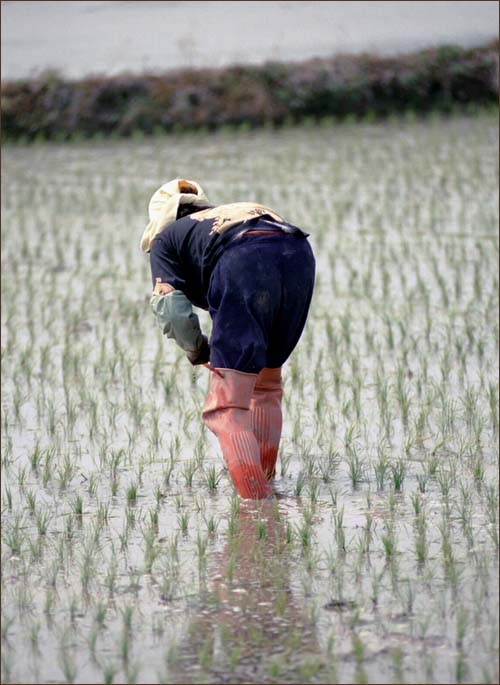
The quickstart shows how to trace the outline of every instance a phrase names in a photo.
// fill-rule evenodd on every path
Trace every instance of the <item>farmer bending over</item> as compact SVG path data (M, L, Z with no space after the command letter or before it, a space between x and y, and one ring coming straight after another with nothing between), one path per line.
M281 368L298 342L306 320L314 286L315 260L305 232L287 222L273 210L253 202L239 202L212 207L198 183L175 178L154 192L149 205L149 223L144 232L141 243L141 250L149 254L154 288L151 305L161 330L185 351L192 365L204 364L211 370L209 391L202 414L203 421L217 437L230 474L238 493L244 498L261 499L274 493L269 481L274 476L282 425L281 401L282 397ZM198 318L191 305L210 311L212 330L210 342L201 332Z

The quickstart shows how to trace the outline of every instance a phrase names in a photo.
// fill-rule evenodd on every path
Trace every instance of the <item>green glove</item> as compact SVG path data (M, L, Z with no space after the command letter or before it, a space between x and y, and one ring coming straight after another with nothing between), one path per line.
M150 302L151 307L160 328L167 337L174 339L183 350L190 353L198 353L203 344L203 336L201 331L198 317L193 311L191 303L182 291L175 290L167 294L152 296Z
M199 365L204 364L208 362L210 357L210 348L207 337L203 335L203 341L201 346L199 350L195 352L187 352L187 357L192 365Z

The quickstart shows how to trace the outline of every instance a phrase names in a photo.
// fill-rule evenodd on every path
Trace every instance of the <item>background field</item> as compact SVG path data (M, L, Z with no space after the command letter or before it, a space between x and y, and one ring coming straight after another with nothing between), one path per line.
M498 682L498 115L470 117L302 127L241 133L190 134L101 143L20 145L3 148L2 201L2 681L13 682ZM197 179L214 203L252 199L266 204L311 233L318 274L312 308L303 338L285 369L284 427L276 487L283 497L273 503L249 504L236 499L219 453L198 418L208 385L207 369L192 369L176 346L162 337L147 306L151 287L148 260L138 251L150 195L162 181L178 176ZM199 312L208 333L208 315Z

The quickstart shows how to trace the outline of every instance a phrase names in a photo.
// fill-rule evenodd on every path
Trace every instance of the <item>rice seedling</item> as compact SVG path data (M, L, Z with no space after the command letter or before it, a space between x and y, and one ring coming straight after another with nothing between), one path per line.
M218 473L216 468L213 464L207 469L206 476L206 482L209 492L213 493L215 492L220 481L222 476L220 472Z
M496 549L498 549L499 545L498 516L498 512L499 490L498 483L493 483L485 487L486 505L487 521L488 519L487 531Z
M392 521L385 521L384 526L384 531L381 538L386 559L388 561L393 559L397 551L397 547L395 526Z
M189 513L187 512L183 512L179 514L177 519L179 527L183 535L187 535L189 523Z
M437 477L437 481L439 485L442 496L445 499L449 497L450 491L454 484L454 480L453 475L450 471L442 467L438 469Z
M5 470L7 471L12 461L12 452L13 442L11 437L7 436L6 440L5 449L3 450L1 462Z
M43 450L41 450L38 442L37 441L30 455L30 461L31 467L33 471L37 472L39 467L42 462L43 458Z
M128 487L126 491L126 500L129 505L133 505L137 502L138 490L138 482L131 482Z
M296 497L300 497L304 488L306 480L306 477L303 471L299 471L296 482L295 483L294 490L294 494Z
M35 512L35 521L39 536L43 536L47 534L48 528L50 521L50 514L47 510L39 510Z
M499 404L498 387L490 382L488 386L488 397L490 412L490 418L492 427L495 434L498 434L499 428Z
M188 460L184 465L182 470L182 474L184 477L186 487L191 488L193 483L193 479L196 472L198 468L198 466L195 460Z
M333 514L333 517L335 532L336 543L338 552L340 555L344 555L346 551L346 544L345 531L343 523L344 510L342 508L341 510Z
M319 495L319 485L317 481L313 480L311 481L310 481L308 490L309 498L311 505L313 505L317 503Z
M407 466L406 468L406 463L401 457L397 462L391 465L391 470L393 481L395 491L399 492L402 490L403 484L406 474Z
M36 506L36 494L32 491L34 490L29 490L26 494L26 503L28 506L28 510L31 516L33 516L35 512Z
M373 517L368 511L365 515L365 525L360 536L358 548L361 557L369 556L370 552L370 548L373 538ZM345 540L344 542L344 548L345 546Z
M90 475L90 476L88 480L87 489L90 496L95 496L97 492L98 484L98 476L95 472Z
M284 453L281 451L279 460L280 462L280 474L282 478L286 476L293 455L290 453Z
M83 499L81 495L77 495L71 502L71 507L75 516L77 517L77 519L81 521L81 519L83 515Z
M126 523L127 533L128 533L135 528L137 520L137 515L135 510L132 505L127 508L126 515Z
M439 458L437 454L436 455L437 446L432 453L428 454L426 462L427 468L427 474L430 479L435 476L439 466Z
M66 454L64 457L62 465L57 469L57 472L59 484L59 489L64 490L68 487L72 480L76 472L75 466L72 462L70 455Z
M12 510L12 492L11 490L7 485L4 490L5 495L5 499L7 503L7 508L9 511Z
M365 479L366 473L365 465L362 459L359 455L356 450L352 450L348 453L347 460L349 475L353 489L356 490Z
M418 488L421 493L425 493L426 492L427 484L429 479L429 475L425 473L421 473L416 475L416 477L418 485Z
M9 526L5 535L5 543L10 550L11 555L14 557L21 557L24 546L25 539L24 528L24 520L18 515L14 518L14 522Z

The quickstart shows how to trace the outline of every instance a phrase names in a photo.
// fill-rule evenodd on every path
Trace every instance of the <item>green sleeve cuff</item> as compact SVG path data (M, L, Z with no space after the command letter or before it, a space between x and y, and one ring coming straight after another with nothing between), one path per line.
M167 337L175 340L178 345L186 352L194 352L200 349L203 340L198 317L193 311L191 303L182 291L176 290L164 295L152 295L150 302L151 307L160 328Z

